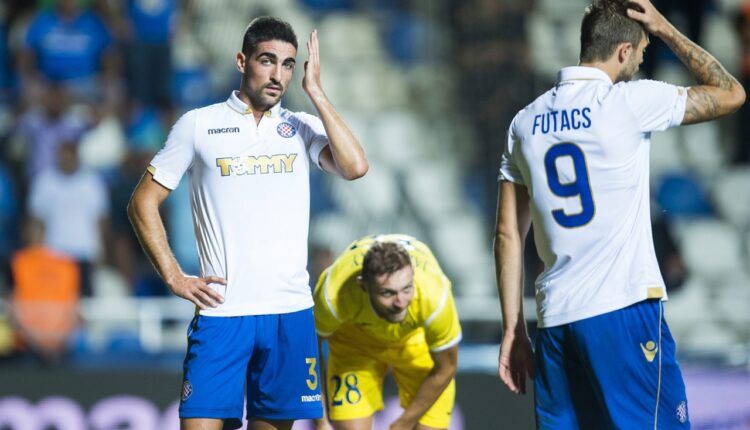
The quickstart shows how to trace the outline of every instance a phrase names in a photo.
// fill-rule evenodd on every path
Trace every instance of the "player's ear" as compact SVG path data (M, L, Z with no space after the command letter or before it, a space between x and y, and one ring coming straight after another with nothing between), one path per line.
M236 67L239 72L243 74L245 73L246 59L245 53L239 52L236 55Z
M617 49L618 63L622 64L626 63L632 53L634 48L631 43L625 43L618 45Z
M356 277L357 286L358 285L363 291L367 292L366 286L365 286L363 278L360 274L359 276Z

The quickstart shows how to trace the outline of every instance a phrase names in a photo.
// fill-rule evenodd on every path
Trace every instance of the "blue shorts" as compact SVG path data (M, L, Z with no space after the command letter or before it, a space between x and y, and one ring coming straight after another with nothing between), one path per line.
M536 371L534 381L537 428L561 430L572 429L690 429L686 393L680 369L675 357L675 344L663 316L663 304L658 300L646 300L619 310L556 327L540 329L536 341L535 365Z
M228 317L195 316L188 332L188 346L185 360L182 393L179 411L180 418L213 418L225 420L225 429L241 427L245 395L247 395L247 417L274 420L287 420L321 418L323 414L321 401L317 344L312 308L292 313Z

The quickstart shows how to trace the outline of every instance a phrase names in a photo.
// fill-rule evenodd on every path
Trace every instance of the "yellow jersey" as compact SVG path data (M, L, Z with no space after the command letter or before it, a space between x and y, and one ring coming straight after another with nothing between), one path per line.
M423 243L408 235L390 234L368 236L353 242L337 260L321 274L314 291L314 309L316 329L320 337L330 337L338 341L372 347L386 347L425 342L433 353L455 346L461 340L461 330L449 279L443 273L430 249ZM378 316L373 309L368 295L358 284L356 280L361 271L364 256L372 244L380 241L395 241L403 245L409 252L414 270L414 297L408 308L406 318L400 323L392 323Z

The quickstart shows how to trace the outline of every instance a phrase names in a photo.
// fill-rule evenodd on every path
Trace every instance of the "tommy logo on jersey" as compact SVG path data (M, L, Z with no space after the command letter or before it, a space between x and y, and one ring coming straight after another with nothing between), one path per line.
M281 122L277 127L277 132L280 136L285 138L289 138L293 137L296 133L297 131L295 127L291 124L287 122Z
M221 176L242 175L253 175L257 173L263 174L276 173L292 173L294 170L294 162L297 157L297 153L291 154L277 154L270 156L266 155L254 156L230 157L216 158L216 164L220 169Z

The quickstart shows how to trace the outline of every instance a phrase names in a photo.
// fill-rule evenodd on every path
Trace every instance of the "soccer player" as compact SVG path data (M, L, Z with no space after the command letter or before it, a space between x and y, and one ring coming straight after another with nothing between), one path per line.
M254 20L245 31L241 52L236 55L236 66L242 76L239 91L233 91L225 102L186 112L173 127L163 149L154 158L130 199L129 215L142 246L172 293L196 304L197 314L189 328L180 411L182 429L215 429L240 427L246 394L249 429L290 429L295 419L322 417L317 359L317 346L306 262L309 208L309 163L349 180L363 176L368 168L362 147L327 99L321 86L317 34L313 31L307 44L309 53L302 85L321 117L287 111L278 104L290 84L296 63L297 39L289 23L266 16ZM182 272L169 247L158 208L185 173L189 173L192 210L201 267L200 278Z
M392 430L411 430L446 429L449 425L454 402L458 344L461 338L461 330L451 291L451 284L427 246L410 236L390 234L366 237L354 242L334 263L321 274L314 291L316 329L320 337L327 339L329 351L326 375L326 405L331 423L336 430L370 430L374 412L383 408L382 385L388 367L392 367L404 413L388 428ZM319 428L324 428L325 422L319 422Z
M518 113L511 123L500 169L500 185L495 244L495 258L503 318L504 335L499 353L499 375L513 393L525 393L526 375L533 375L537 424L540 429L659 429L690 428L684 384L675 355L675 345L662 314L666 294L655 256L651 232L649 200L649 134L675 126L711 120L734 111L746 100L744 90L716 59L676 30L647 0L595 0L584 13L581 29L580 66L561 69L556 85ZM633 81L651 34L662 39L695 77L698 85L683 88L656 81ZM534 354L527 334L521 306L522 246L532 221L537 250L546 267L536 281L538 328Z

